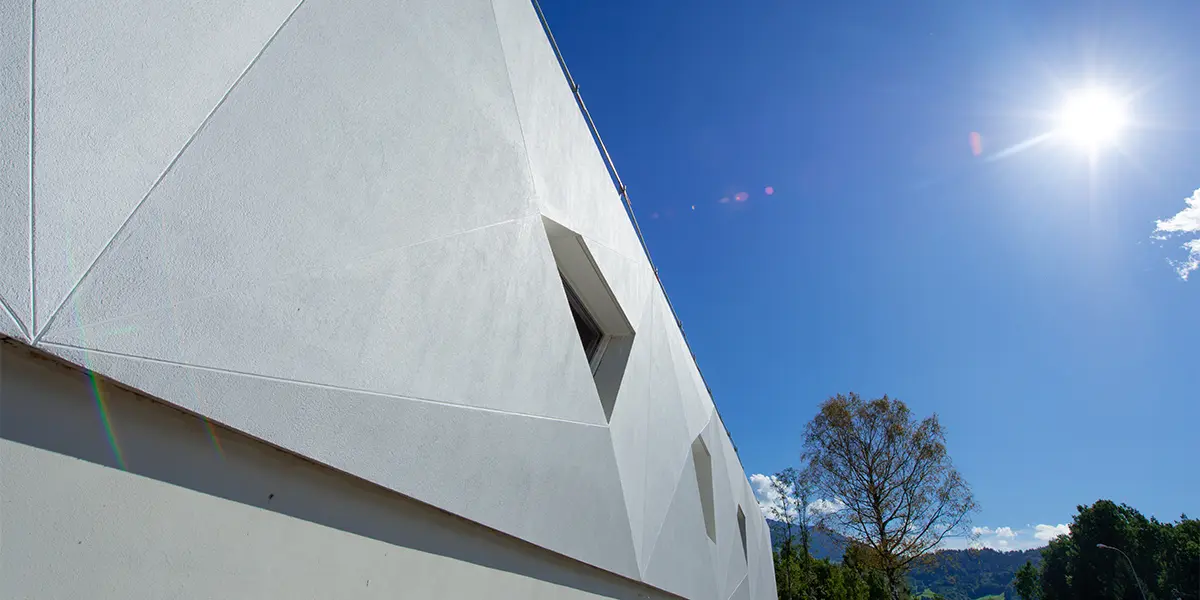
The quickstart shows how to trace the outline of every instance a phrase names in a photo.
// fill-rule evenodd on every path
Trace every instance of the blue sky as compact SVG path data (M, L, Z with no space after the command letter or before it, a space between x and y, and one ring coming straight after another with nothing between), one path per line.
M898 396L920 414L937 413L947 429L951 456L977 492L982 543L999 547L1040 546L1035 528L1069 522L1077 505L1109 497L1164 519L1200 514L1200 275L1184 282L1177 271L1190 257L1183 244L1200 237L1200 200L1186 202L1200 186L1200 35L1200 3L847 3L612 1L544 0L544 10L628 188L652 254L750 476L797 464L802 430L820 401L837 392ZM1130 99L1130 124L1114 146L1095 152L1055 139L997 159L1001 151L1057 127L1053 118L1070 90L1100 83ZM981 154L972 152L971 132L979 132ZM1174 231L1155 233L1159 219Z

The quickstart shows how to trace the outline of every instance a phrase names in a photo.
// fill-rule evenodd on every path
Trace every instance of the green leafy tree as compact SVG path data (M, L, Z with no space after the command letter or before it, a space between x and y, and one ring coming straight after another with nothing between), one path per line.
M768 510L768 516L779 523L778 531L782 539L776 559L777 586L782 600L806 600L813 597L808 591L812 586L811 536L813 523L808 508L812 495L812 487L805 473L792 468L787 468L771 476L771 487L776 500Z
M1017 572L1015 578L1015 586L1018 596L1023 600L1037 600L1040 589L1040 576L1037 570L1030 561L1027 561Z
M1200 522L1183 516L1177 523L1165 523L1146 517L1132 507L1102 500L1088 506L1080 506L1071 526L1070 534L1054 539L1044 551L1041 578L1041 596L1043 600L1141 600L1143 593L1150 599L1200 598Z
M826 522L835 530L871 552L875 568L884 574L893 600L907 596L905 573L917 558L937 547L945 537L967 533L976 504L969 486L954 467L945 446L945 435L936 415L918 421L903 402L885 397L868 401L853 393L830 398L821 405L818 415L808 424L805 434L805 454L815 487L824 497L841 503L845 508L829 515Z

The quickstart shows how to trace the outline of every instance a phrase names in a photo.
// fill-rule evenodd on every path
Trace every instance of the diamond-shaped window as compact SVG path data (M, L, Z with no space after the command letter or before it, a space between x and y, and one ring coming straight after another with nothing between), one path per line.
M634 331L582 238L571 230L549 219L542 218L555 261L562 279L567 304L571 312L579 336L584 357L588 362L606 419L611 419L633 341Z
M747 527L745 514L741 506L738 506L737 517L738 527L740 535L744 558L748 561Z
M706 445L701 437L697 437L692 445L692 453L706 533L711 541L716 542L716 527L712 470L712 459Z

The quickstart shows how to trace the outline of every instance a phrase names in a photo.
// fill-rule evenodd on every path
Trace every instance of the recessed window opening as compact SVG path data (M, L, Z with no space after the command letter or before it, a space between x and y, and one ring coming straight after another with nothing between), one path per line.
M745 514L741 506L738 507L737 515L738 527L740 535L744 558L748 561L748 551L747 538L746 519Z
M701 437L697 437L692 446L692 451L705 529L707 535L712 542L716 543L716 527L711 455Z
M582 359L587 360L606 419L611 420L635 335L633 328L583 238L565 226L543 217L546 234L565 292L564 296L583 350Z
M564 277L563 282L572 315L586 356L594 374L598 366L606 344L607 338L578 295Z

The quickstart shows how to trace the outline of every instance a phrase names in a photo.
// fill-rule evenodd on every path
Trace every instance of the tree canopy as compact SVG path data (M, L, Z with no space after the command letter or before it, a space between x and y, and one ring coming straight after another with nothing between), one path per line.
M1178 522L1166 523L1146 517L1132 507L1107 500L1101 500L1089 506L1079 506L1068 535L1057 537L1043 551L1040 590L1042 600L1141 600L1142 585L1147 599L1200 599L1200 521L1183 515Z
M811 480L819 493L843 507L827 516L827 524L869 552L880 571L885 575L896 599L904 591L904 572L918 558L937 547L947 536L967 533L976 504L969 486L955 468L946 449L944 432L935 414L918 421L903 402L885 397L868 401L853 393L828 398L805 430L805 455Z

